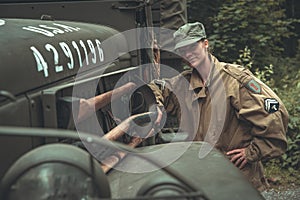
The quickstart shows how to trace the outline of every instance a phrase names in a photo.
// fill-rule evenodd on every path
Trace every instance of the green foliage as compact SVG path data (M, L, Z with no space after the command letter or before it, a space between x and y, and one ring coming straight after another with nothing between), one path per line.
M292 168L287 169L283 168L280 166L280 162L277 158L277 160L272 159L274 160L272 160L265 164L265 174L269 182L272 186L272 188L277 188L273 186L278 186L278 190L280 187L281 186L287 186L290 188L292 183L292 185L300 185L300 171L296 170Z
M288 134L287 132L288 140L288 148L286 152L281 159L281 163L283 167L291 170L291 168L294 169L299 170L300 164L300 104L300 70L298 66L300 58L300 42L298 42L298 51L295 58L289 59L282 59L286 62L284 70L281 70L281 78L277 80L278 84L277 84L280 89L278 93L285 105L289 113L289 117Z
M220 59L230 62L234 62L238 57L238 51L246 46L253 51L253 68L260 68L270 64L270 63L277 64L278 60L281 56L284 50L283 39L291 37L294 33L292 31L292 24L295 20L286 18L285 11L280 5L286 1L282 0L273 1L275 0L266 1L264 0L257 1L251 0L226 0L221 7L220 10L216 16L211 19L214 27L214 32L209 38L214 41L214 51Z
M211 20L217 13L221 4L222 4L223 0L212 0L214 1L208 0L187 0L188 6L188 21L192 22L196 21L200 21L201 22L205 25L206 29L207 35L211 35L213 28L211 21Z
M253 58L251 52L251 50L246 46L244 49L239 51L240 52L239 57L234 63L237 64L241 65L251 70L255 76L274 90L278 90L276 89L275 80L273 79L274 73L274 66L271 64L267 65L269 66L264 66L262 69L256 68L253 67Z
M296 73L283 76L282 81L286 83L283 87L279 92L279 94L284 102L289 114L288 137L288 148L286 152L282 157L282 166L285 168L290 168L299 169L300 165L300 133L299 135L300 129L300 69Z
M243 50L239 50L239 57L236 62L236 64L242 65L243 66L249 69L251 69L253 64L253 60L252 58L251 51L248 47L247 45Z
M205 25L207 34L214 54L222 61L233 62L238 59L239 51L243 49L247 46L252 52L253 64L252 62L253 68L262 68L269 65L271 62L275 67L281 65L281 58L283 54L285 45L284 43L285 39L296 35L293 26L295 22L299 22L299 20L287 18L285 12L285 7L286 0L228 0L224 1L194 0L189 0L188 12L190 21L201 21Z

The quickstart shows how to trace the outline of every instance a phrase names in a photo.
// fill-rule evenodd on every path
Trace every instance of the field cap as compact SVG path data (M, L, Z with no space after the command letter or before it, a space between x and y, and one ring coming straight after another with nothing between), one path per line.
M188 23L180 27L179 28L176 32L174 32L173 36L175 43L175 50L184 46L186 46L196 42L206 37L205 29L202 23L198 22L193 22L195 23Z

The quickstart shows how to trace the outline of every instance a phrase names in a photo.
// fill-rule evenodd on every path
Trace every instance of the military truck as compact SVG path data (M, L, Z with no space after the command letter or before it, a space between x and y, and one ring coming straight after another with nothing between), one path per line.
M157 116L155 108L155 97L147 85L151 80L160 78L158 46L162 47L161 56L161 63L170 65L174 68L180 66L179 58L171 52L172 47L171 32L166 33L166 29L175 29L186 21L186 12L185 1L113 0L93 0L89 1L65 0L30 0L6 1L0 0L0 157L1 161L0 172L1 181L0 192L0 199L176 199L263 199L260 195L243 176L221 153L214 149L204 158L198 159L199 149L209 144L202 142L187 142L181 137L174 139L175 132L171 133L163 130L176 130L177 123L168 119L165 127L157 134L153 134L156 128L154 122Z

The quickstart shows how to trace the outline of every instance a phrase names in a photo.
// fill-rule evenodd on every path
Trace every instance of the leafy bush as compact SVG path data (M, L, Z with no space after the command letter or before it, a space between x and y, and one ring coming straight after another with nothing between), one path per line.
M282 0L273 1L273 0L268 1L262 0L258 2L253 0L227 0L222 5L218 13L212 20L214 31L210 38L214 43L213 45L215 53L219 55L220 60L231 62L234 62L238 57L239 50L247 46L251 49L253 58L253 68L261 68L272 63L277 64L280 60L284 51L284 39L296 35L291 31L293 28L292 23L297 20L286 18L285 11L281 5L286 1Z
M291 168L295 169L299 169L300 165L300 133L299 135L300 129L300 69L297 73L283 76L283 81L288 83L278 92L284 102L287 109L289 113L289 121L287 137L288 141L288 148L286 152L281 159L281 163L283 167L288 169Z

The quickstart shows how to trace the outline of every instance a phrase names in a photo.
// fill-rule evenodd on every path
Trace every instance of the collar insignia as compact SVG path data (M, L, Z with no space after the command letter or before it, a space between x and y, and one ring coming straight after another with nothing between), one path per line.
M161 90L164 90L166 82L164 81L166 80L160 79L155 79L154 82Z

